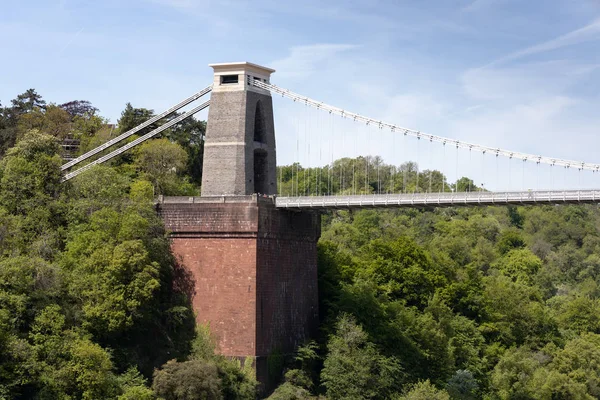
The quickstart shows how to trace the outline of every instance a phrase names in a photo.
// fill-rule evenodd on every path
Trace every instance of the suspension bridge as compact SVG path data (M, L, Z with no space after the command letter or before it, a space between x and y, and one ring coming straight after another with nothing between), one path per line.
M467 142L431 134L372 118L321 102L270 83L270 77L251 72L246 74L219 75L215 82L147 121L63 165L64 181L72 179L96 165L104 163L146 141L210 106L212 100L207 100L180 115L174 113L212 93L216 85L220 89L230 90L240 84L248 90L270 95L276 95L296 103L299 107L298 114L315 117L317 121L298 123L296 138L291 135L291 143L286 143L298 159L302 157L310 165L312 160L314 167L300 167L297 161L291 165L291 183L284 188L283 169L279 167L276 189L257 186L249 191L272 196L276 207L295 209L312 209L319 210L347 208L473 206L513 204L582 203L597 203L600 199L600 191L585 189L575 190L563 188L541 189L539 185L540 176L557 175L556 170L563 169L563 179L581 182L583 173L596 175L600 169L600 164L526 153ZM522 188L491 191L475 185L460 193L457 184L444 181L438 190L432 190L433 169L409 172L406 168L388 167L380 172L381 161L374 157L365 157L359 168L357 159L351 159L346 167L335 165L334 153L340 158L349 157L342 152L349 147L343 143L354 141L354 154L366 149L363 143L377 135L382 136L386 133L389 139L382 144L407 151L407 139L412 139L413 154L404 154L409 159L419 153L419 143L429 144L430 159L437 150L433 146L441 147L445 158L447 148L455 152L455 171L457 181L459 165L473 164L479 163L480 172L486 169L485 158L495 161L496 174L513 174L521 168ZM343 136L350 130L334 126L333 116L354 124L354 132L361 127L371 131L349 138ZM163 119L162 125L111 151L108 150ZM224 190L209 192L209 196L238 194ZM254 148L256 143L261 143L260 132L250 143L240 142ZM407 187L407 175L417 175L412 188ZM206 146L224 146L223 142L212 143L209 130ZM536 189L524 188L537 174ZM195 201L191 199L174 198L167 201ZM258 120L254 129L265 129ZM540 166L546 166L551 171L540 172ZM260 168L264 160L250 166ZM473 163L473 154L477 154L480 158ZM500 160L506 161L500 173ZM255 117L263 120L262 110ZM257 171L255 181L263 179ZM570 178L566 175L573 172L578 175ZM265 152L254 152L259 158ZM235 63L254 67L251 63ZM330 156L331 163L322 162ZM314 114L307 113L306 109L312 109ZM462 158L459 164L459 154L462 150ZM256 65L255 72L263 68ZM274 137L271 146L274 154ZM427 152L420 158L427 158Z
M425 133L334 107L271 84L270 78L274 70L251 63L211 64L214 71L213 83L160 114L63 165L63 181L68 181L156 136L208 107L208 116L204 147L201 197L159 197L156 206L170 236L172 251L189 271L195 283L194 307L199 324L210 324L219 352L230 357L252 357L258 381L270 387L268 357L274 354L292 354L297 346L313 335L318 326L317 243L319 239L321 211L336 209L466 206L524 204L600 203L600 191L584 187L589 178L598 174L600 165L496 148ZM294 154L294 163L277 167L273 102L275 96L296 105L298 111L290 132L283 132L276 150ZM508 175L508 190L489 190L491 183L487 188L461 176L470 176L478 182L489 182L490 170L495 170L497 178ZM387 155L401 153L405 160L416 159L416 163L386 166L376 154L381 151ZM564 182L576 182L581 186L555 188L559 170ZM434 171L434 157L455 171ZM543 179L551 181L552 190L542 189ZM423 170L418 165L428 158L430 168ZM454 180L446 180L445 175L454 175ZM147 130L164 120L158 128Z

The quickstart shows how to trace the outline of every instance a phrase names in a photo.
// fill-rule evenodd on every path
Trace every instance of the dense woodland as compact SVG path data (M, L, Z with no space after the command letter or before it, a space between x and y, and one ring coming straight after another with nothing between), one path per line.
M540 206L536 207L507 207L340 211L324 214L319 252L320 330L316 338L298 349L293 359L275 355L268 361L273 377L286 376L269 399L600 399L600 213L595 206ZM192 288L189 274L170 252L166 233L152 206L155 195L191 195L199 193L205 123L192 119L104 165L97 167L66 183L60 183L64 138L80 140L79 154L152 117L154 111L126 105L117 127L108 124L88 101L75 101L60 105L45 102L34 90L26 91L0 110L0 399L254 399L257 388L251 368L216 355L209 327L196 326L191 305ZM376 158L341 159L322 169L305 169L296 164L279 168L278 178L281 194L378 193L405 191L478 190L467 177L451 183L438 171L420 171L415 162L393 167Z

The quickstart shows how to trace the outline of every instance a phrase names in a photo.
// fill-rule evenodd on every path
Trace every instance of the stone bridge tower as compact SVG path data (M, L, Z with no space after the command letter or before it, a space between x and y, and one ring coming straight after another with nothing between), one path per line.
M269 92L251 85L252 79L268 82L274 70L249 63L232 63L228 64L212 64L215 73L207 126L203 165L202 196L243 195L250 195L254 193L273 195L277 193L276 180L276 159L272 99Z
M272 195L276 194L276 159L272 101L270 93L248 84L250 80L259 79L267 82L274 70L249 63L213 64L215 75L207 126L203 166L201 197L165 197L159 201L158 208L170 235L173 251L191 273L195 282L194 306L199 324L209 323L221 354L238 358L253 357L258 379L268 392L281 369L282 356L289 355L314 332L318 325L317 242L320 235L320 216L315 213L305 213L276 209Z

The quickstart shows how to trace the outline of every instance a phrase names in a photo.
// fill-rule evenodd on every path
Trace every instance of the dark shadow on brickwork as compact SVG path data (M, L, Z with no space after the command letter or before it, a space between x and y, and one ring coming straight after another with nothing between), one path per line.
M195 281L194 277L192 273L189 269L185 267L181 256L176 258L173 268L173 290L178 293L179 293L188 300L189 304L192 304L193 299L196 293L195 288Z

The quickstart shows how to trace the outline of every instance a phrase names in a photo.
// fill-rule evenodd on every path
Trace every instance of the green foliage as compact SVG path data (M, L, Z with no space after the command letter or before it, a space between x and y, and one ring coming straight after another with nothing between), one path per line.
M490 276L485 279L484 301L482 310L485 314L480 329L485 336L508 346L512 344L522 344L528 342L545 343L556 336L556 322L552 317L550 311L545 307L537 290L526 285L514 282L510 278L502 276Z
M450 400L450 396L446 391L438 389L427 380L418 383L411 387L409 391L405 394L396 398L399 400Z
M178 277L178 267L169 251L169 245L142 182L137 186L132 201L128 197L131 181L108 167L97 167L71 184L61 184L60 158L55 137L28 129L14 147L8 150L0 165L0 320L0 393L18 398L75 399L155 398L143 378L117 374L133 366L147 374L170 358L189 352L194 323L189 294L175 289L186 286L173 284ZM43 118L63 112L47 106Z
M187 160L187 155L185 151L181 146L166 139L156 139L144 143L137 150L136 164L142 175L148 180L153 183L155 190L155 194L173 195L186 194L185 184L181 177L181 173L185 171Z
M178 400L195 399L230 399L251 400L256 397L256 381L237 362L218 356L205 359L197 358L185 362L170 361L154 372L153 383L153 389L157 395L165 400L174 399Z
M63 109L53 104L51 104L44 108L35 108L31 111L20 116L17 123L17 140L23 137L28 131L36 130L52 136L59 139L65 138L71 131L71 116Z
M134 108L131 103L127 103L124 110L122 111L120 119L118 121L119 133L124 133L145 122L154 116L154 111L149 109L141 108ZM156 125L151 125L143 131L139 133L141 135L157 127Z
M467 370L458 370L450 379L446 385L446 389L450 395L451 398L455 399L474 400L478 398L477 394L478 390L478 384L472 373Z
M511 250L506 253L496 262L495 267L503 274L509 277L518 283L531 284L535 275L542 266L542 261L528 249L517 249L515 250Z
M166 137L170 140L180 145L187 152L187 159L186 174L194 184L200 184L202 175L202 165L204 145L204 137L206 130L206 121L198 121L192 117L185 120L173 127L166 133Z
M599 361L600 357L600 336L593 334L586 334L567 342L562 350L551 344L539 351L534 351L527 348L509 349L494 368L491 381L493 387L501 399L521 398L542 399L564 398L575 399L588 399L597 398L600 394L598 384L600 377Z
M33 323L30 335L35 372L40 386L40 398L47 398L68 399L73 398L90 399L109 399L114 397L118 390L116 378L113 372L113 365L108 352L76 331L72 330L65 330L67 321L57 305L52 305L41 311Z
M423 210L336 211L323 216L322 240L319 244L320 315L322 319L320 356L325 366L340 356L324 346L337 332L336 318L342 313L352 314L380 355L395 360L403 369L390 396L407 395L413 384L428 380L433 383L422 397L434 399L441 386L447 389L440 395L455 398L536 398L596 398L593 344L588 335L599 334L600 268L600 214L594 207L539 207ZM580 365L567 358L574 346L580 346L587 359ZM295 166L281 170L290 181L303 168ZM327 392L324 377L325 368L315 364L312 369L321 371L321 392ZM416 178L416 166L406 164L406 176ZM292 393L300 387L285 381L284 387ZM368 396L385 396L379 391ZM312 177L315 171L303 170Z
M167 362L160 370L155 371L153 379L153 389L157 395L165 400L219 400L224 398L221 392L221 381L218 374L218 368L214 362L199 360L194 360L183 362L177 362L174 360Z
M380 291L394 299L404 298L411 305L424 306L437 287L445 283L443 272L433 266L426 253L413 241L406 237L402 237L393 242L385 242L381 240L374 240L362 248L359 255L358 268L366 278L378 284Z
M600 212L593 206L468 208L337 211L323 215L322 239L318 245L320 337L297 350L296 358L272 398L314 398L325 393L331 398L589 399L600 397L600 339ZM102 166L97 166L68 183L61 183L59 138L78 138L83 152L152 117L154 111L126 106L117 129L107 124L88 101L74 101L59 106L48 104L32 89L0 109L0 220L0 398L65 399L117 399L194 398L255 399L257 386L250 359L243 363L217 355L208 327L196 327L191 305L193 286L188 272L172 256L165 232L152 205L157 194L196 195L200 184L205 123L191 119L164 132L165 139L154 140ZM379 157L341 158L322 168L304 168L298 164L277 168L281 194L480 191L467 176L450 183L439 171L421 170L415 162L387 166ZM274 376L283 373L283 355L275 353L270 364Z
M216 353L216 344L211 334L209 325L196 325L196 336L192 344L192 351L190 355L191 360L195 360L214 363L217 367L218 376L221 382L221 393L225 399L246 399L250 400L255 398L256 393L257 384L252 364L255 360L251 357L246 358L243 367L239 360L231 359L221 356Z
M501 254L505 254L510 251L514 249L519 249L525 247L525 242L521 234L517 231L510 229L502 232L498 241L498 249Z
M199 190L189 181L200 182L202 146L205 123L191 120L166 132L169 138L147 143L136 151L101 166L96 166L68 183L61 183L61 160L58 140L67 137L80 139L82 152L109 140L115 132L87 101L74 101L59 106L46 104L36 92L31 90L15 99L11 108L0 108L0 155L5 155L0 162L0 398L30 399L113 399L200 398L255 399L257 383L250 358L243 363L217 355L207 327L195 330L195 317L191 307L194 286L189 274L172 256L165 230L152 204L157 194L197 194ZM119 130L125 131L153 116L151 110L135 109L129 104L120 120ZM154 370L156 379L149 383ZM150 388L153 383L159 393Z
M154 199L154 189L151 182L143 180L139 180L132 183L130 190L129 198L136 203L143 203L147 204L151 203Z
M290 370L286 372L285 378L285 382L277 388L268 398L270 400L307 400L315 398L311 395L312 383L309 378L302 370Z
M154 400L156 397L153 391L147 387L147 380L140 374L138 370L134 368L131 368L117 378L120 387L123 391L116 400Z
M254 360L251 356L246 357L243 367L238 360L231 360L221 356L216 358L219 374L222 384L222 393L225 399L229 399L252 400L256 398L257 388L258 384L256 380L255 373L252 364Z
M192 343L192 348L191 357L194 359L213 359L216 355L215 351L216 345L213 338L212 339L210 331L210 327L207 323L207 325L196 325L196 336Z
M0 108L0 159L6 152L6 151L14 146L17 140L18 131L17 127L21 118L36 110L44 110L46 103L38 93L33 89L29 89L12 100L10 107Z
M400 367L394 359L383 356L377 349L373 343L369 342L368 336L361 327L357 325L353 319L347 315L342 315L338 320L336 326L336 333L329 338L328 347L329 354L325 361L321 376L323 385L326 389L327 396L331 399L351 399L386 398L396 388L397 382L396 378L401 372Z
M555 304L557 320L561 328L567 330L571 330L579 334L588 332L595 333L600 333L600 299L581 295L572 297L562 298L558 297L553 299Z

